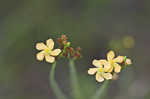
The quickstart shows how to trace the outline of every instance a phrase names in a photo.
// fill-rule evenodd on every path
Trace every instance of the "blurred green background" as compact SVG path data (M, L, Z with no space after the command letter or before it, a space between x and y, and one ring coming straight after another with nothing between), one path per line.
M0 99L56 99L54 94L52 90L49 85L48 78L51 65L47 63L43 62L38 62L35 56L37 52L35 45L37 42L44 41L51 37L55 38L62 33L66 34L72 42L72 46L81 46L83 54L83 58L76 63L77 70L80 78L80 82L83 93L87 98L95 92L97 87L101 85L96 82L94 77L87 74L88 67L92 67L91 63L93 59L97 59L106 58L106 54L111 48L122 55L126 55L133 60L133 65L122 72L118 80L113 82L110 86L108 95L107 99L150 99L150 70L149 63L150 56L149 52L150 48L149 44L150 42L149 35L150 37L149 28L150 7L149 5L150 1L146 0L76 0L0 0L0 42L1 46L0 51ZM69 79L69 71L68 62L65 60L60 60L57 66L56 71L56 79L64 93L69 96L71 89Z

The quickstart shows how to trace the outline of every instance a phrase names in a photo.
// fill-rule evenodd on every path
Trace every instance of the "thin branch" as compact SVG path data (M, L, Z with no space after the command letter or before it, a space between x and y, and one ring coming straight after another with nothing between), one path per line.
M50 78L50 84L57 98L58 99L68 99L66 97L62 92L58 86L56 81L55 80L54 75L55 77L55 73L56 63L57 62L53 63L50 73L49 78L50 76L49 80Z
M78 83L77 75L75 66L74 61L75 60L71 59L69 60L70 72L70 78L72 86L73 91L72 92L73 96L74 94L74 99L83 99L80 92L80 87Z
M110 81L106 80L103 84L98 90L96 93L91 99L104 99L105 95L106 95L108 86Z

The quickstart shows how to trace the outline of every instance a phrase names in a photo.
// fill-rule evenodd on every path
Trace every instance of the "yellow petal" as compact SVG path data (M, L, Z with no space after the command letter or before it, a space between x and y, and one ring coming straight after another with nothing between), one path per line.
M37 60L42 61L44 59L44 55L43 51L41 52L39 52L36 56Z
M37 43L36 45L36 49L39 50L43 50L47 48L47 46L43 43Z
M98 73L96 73L96 80L99 82L103 82L104 80L104 78Z
M51 63L53 63L55 60L55 58L49 55L45 55L46 62Z
M112 79L112 74L110 73L105 73L104 72L103 77L108 80L111 79Z
M90 75L94 75L97 71L97 68L90 68L88 71L89 76Z
M121 63L124 61L124 57L123 56L119 56L113 60L114 62Z
M92 64L97 67L102 67L101 62L100 64L100 60L93 60L93 63Z
M114 69L112 65L111 67L107 72L111 73L113 70Z
M115 55L114 51L109 51L107 54L107 60L109 61L110 60L114 60L112 59L116 56Z
M105 65L107 62L107 60L103 60L105 59L101 60L100 59L100 64L103 65Z
M61 52L61 50L60 49L56 49L52 51L51 54L53 56L58 56Z
M47 45L50 50L52 50L54 47L54 41L52 39L48 39L46 42Z
M132 63L133 62L129 59L126 59L126 63L127 65L131 65Z
M114 70L117 74L118 73L121 71L121 66L119 64L115 63L114 64Z
M104 67L104 71L107 72L112 72L112 68L113 66L108 62L106 63L105 63Z

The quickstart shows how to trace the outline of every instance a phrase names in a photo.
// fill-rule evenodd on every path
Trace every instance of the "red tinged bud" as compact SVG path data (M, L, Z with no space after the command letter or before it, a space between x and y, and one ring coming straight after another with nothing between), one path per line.
M63 44L66 45L67 43L66 39L64 42L63 40Z
M78 59L81 57L81 53L80 55L81 51L81 48L80 47L76 48L76 51L72 46L71 48L71 43L67 41L67 36L65 35L61 35L61 37L57 39L58 43L59 43L60 47L63 51L62 56L69 58L74 58Z
M82 56L80 54L76 52L74 55L75 57L80 58Z
M80 53L82 49L79 47L78 46L77 51Z
M57 42L61 44L62 42L61 38L59 38L58 37Z
M61 38L62 40L67 41L67 39L66 35L62 35Z

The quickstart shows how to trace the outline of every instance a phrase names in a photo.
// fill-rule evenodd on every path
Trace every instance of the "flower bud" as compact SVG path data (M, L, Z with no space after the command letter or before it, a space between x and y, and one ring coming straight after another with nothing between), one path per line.
M66 47L68 47L72 44L69 42L68 42L66 43Z
M119 76L118 74L114 73L112 79L113 80L117 80Z
M131 65L132 63L130 59L126 59L126 63L127 65Z
M62 43L62 39L60 38L58 38L57 41L60 45Z
M61 38L62 40L67 41L67 39L66 35L62 35Z
M79 47L78 46L77 50L80 54L81 51L81 48Z

